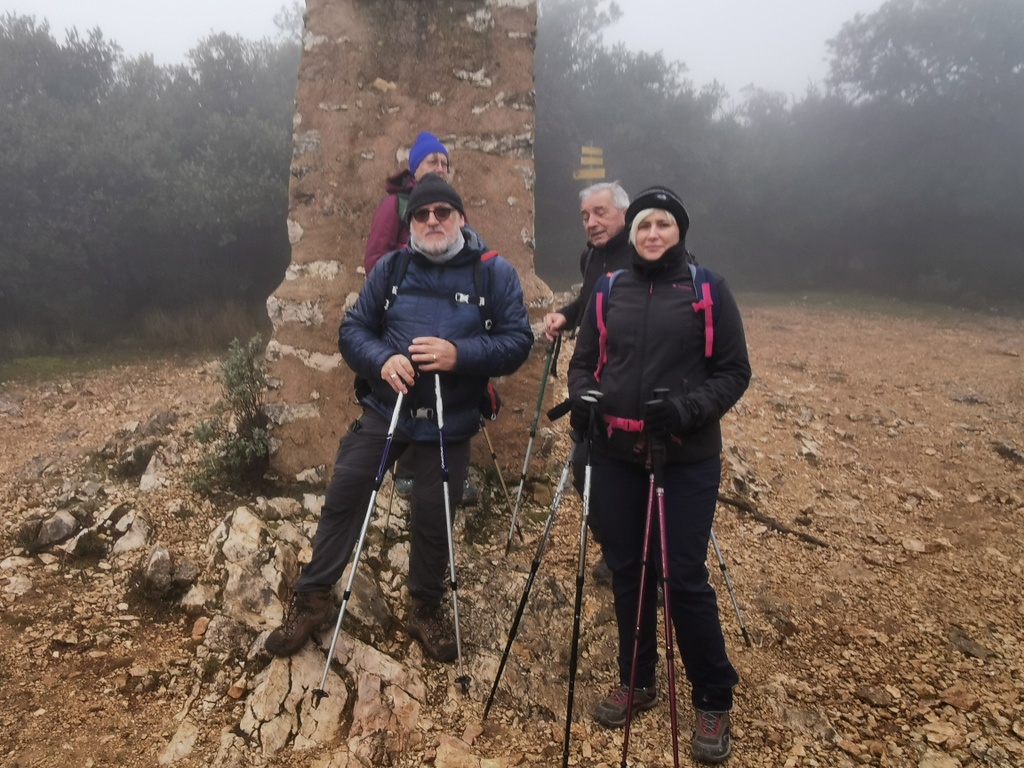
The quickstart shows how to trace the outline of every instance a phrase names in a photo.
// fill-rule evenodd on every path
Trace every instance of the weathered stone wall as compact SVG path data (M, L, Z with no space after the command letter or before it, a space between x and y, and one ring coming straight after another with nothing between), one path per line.
M533 138L534 134L533 57L537 11L534 0L307 0L304 45L297 86L289 222L292 258L285 280L267 302L275 333L267 349L273 386L268 405L273 423L274 468L287 478L330 462L339 439L357 411L352 392L352 375L337 353L337 329L342 316L363 284L362 257L372 216L384 193L384 178L406 165L409 146L419 130L431 130L449 147L454 167L453 183L462 194L471 224L518 269L528 303L537 307L550 299L550 292L533 270L534 202ZM521 375L523 392L535 392L536 372L534 362ZM514 386L502 391L507 400L522 401ZM503 419L490 429L499 435Z

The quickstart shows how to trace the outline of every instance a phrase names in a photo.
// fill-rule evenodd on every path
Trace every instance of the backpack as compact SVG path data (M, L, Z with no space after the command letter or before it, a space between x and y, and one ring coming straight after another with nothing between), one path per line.
M481 291L481 277L482 265L499 255L495 249L482 254L473 264L473 285L474 295L456 292L452 295L445 294L444 298L451 298L458 304L475 304L478 308L483 328L489 332L493 325L492 309L487 298L491 286L489 277L485 291ZM389 286L386 292L383 312L385 316L399 295L399 287L407 272L413 254L406 248L400 252L399 257L389 265ZM372 390L371 381L357 375L354 381L354 389L357 402L361 402ZM435 293L416 290L406 291L410 295L424 295L439 296ZM496 416L497 408L491 418ZM480 411L484 410L483 402Z
M710 271L691 262L688 265L696 294L700 300L691 303L694 312L703 313L705 344L704 358L712 357L714 338L714 320L720 311L717 286ZM600 374L607 360L607 342L608 332L606 320L610 293L615 281L625 270L621 269L607 274L604 280L600 280L595 288L594 297L599 335L599 352L595 378L600 382Z
M406 191L396 193L396 211L400 222L402 222L404 226L410 193Z
M482 254L473 264L473 295L457 292L449 296L458 304L473 304L478 307L483 327L489 332L494 324L490 305L486 296L490 288L489 279L485 291L481 291L481 275L482 265L500 254L495 250L491 250ZM412 257L411 251L406 247L401 252L397 262L392 265L389 276L391 280L385 295L384 310L385 315L399 295L399 287L405 276ZM418 290L407 291L408 295L420 295L441 296L437 293ZM447 294L441 298L448 298Z

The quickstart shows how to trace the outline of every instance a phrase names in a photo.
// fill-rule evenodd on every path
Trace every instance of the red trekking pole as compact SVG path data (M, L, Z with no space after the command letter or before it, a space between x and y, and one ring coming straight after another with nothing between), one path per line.
M660 576L663 598L667 675L674 768L679 768L678 745L678 729L673 636L669 579L669 558L667 548L667 532L664 493L664 461L665 447L661 438L657 438L647 431L651 470L647 514L646 518L637 614L634 636L634 643L628 692L621 768L627 768L627 758L638 661L639 645L644 605L644 598L650 562L650 551L653 516L657 505L659 544L661 555L661 571ZM657 389L654 393L654 401L662 401L669 392L664 389Z

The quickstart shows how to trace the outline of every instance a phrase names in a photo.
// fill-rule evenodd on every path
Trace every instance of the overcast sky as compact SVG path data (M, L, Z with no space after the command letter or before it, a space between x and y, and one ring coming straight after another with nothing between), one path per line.
M681 60L688 66L690 79L699 86L718 79L735 99L741 96L742 87L751 84L801 97L809 83L820 83L827 73L825 42L858 12L870 13L882 6L882 0L618 0L626 15L606 33L606 42L624 41L633 50L662 51L668 60ZM211 32L227 32L255 40L276 33L272 18L287 4L285 0L0 0L0 10L49 20L53 35L62 42L66 28L75 27L82 33L99 26L107 39L119 43L129 56L151 53L159 64L180 63L189 49Z

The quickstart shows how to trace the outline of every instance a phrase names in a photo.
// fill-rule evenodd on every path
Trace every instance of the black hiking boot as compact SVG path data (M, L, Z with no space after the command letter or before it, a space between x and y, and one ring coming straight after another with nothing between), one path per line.
M303 647L309 638L324 622L334 606L329 591L317 591L315 592L293 592L283 623L268 636L265 642L265 648L272 656L285 657L293 655Z
M691 752L695 759L703 763L714 764L723 762L728 759L731 752L731 732L729 712L717 712L696 710L696 720L694 734L691 745Z
M594 567L591 574L592 579L594 583L600 586L610 586L612 582L612 573L603 556Z
M439 662L451 662L457 658L458 652L454 628L439 604L431 605L414 599L406 627L407 633L421 644L425 655Z
M624 728L627 719L628 685L621 685L607 697L599 702L592 713L595 721L608 728ZM633 716L638 712L650 709L656 705L658 700L656 686L645 688L634 688L633 707Z
M465 507L475 506L479 500L479 489L473 484L469 478L465 478L463 485L463 492L460 506Z

